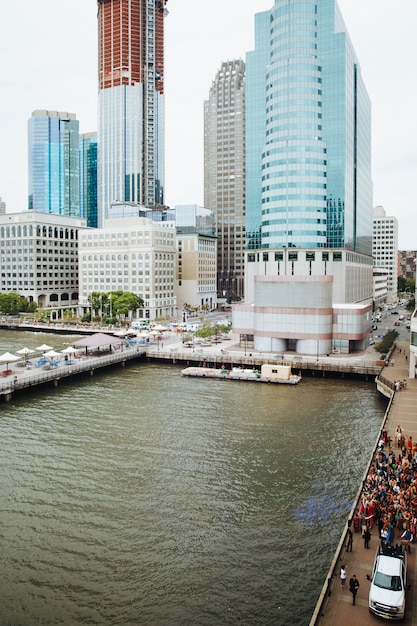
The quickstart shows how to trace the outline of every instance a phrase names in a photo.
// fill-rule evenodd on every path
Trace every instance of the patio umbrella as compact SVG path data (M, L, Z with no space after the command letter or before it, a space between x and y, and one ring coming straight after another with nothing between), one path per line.
M79 351L75 348L71 346L68 346L68 347L60 351L63 353L69 356L69 360L68 363L71 363L71 356Z
M155 330L159 333L163 332L167 330L167 327L164 326L160 324L159 324L153 329Z
M42 345L36 348L36 350L40 351L45 352L49 350L53 350L54 349L50 346L46 344L42 344Z
M35 350L25 347L15 352L18 354L20 354L24 355L25 364L27 361L27 356L35 352Z
M122 329L121 329L114 332L113 333L114 336L121 337L123 338L127 336L128 332L126 330Z
M48 358L55 358L61 355L53 349L50 349L50 350L44 353L44 356Z
M19 360L20 357L12 354L9 352L7 352L0 356L0 362L2 362L6 364L5 371L7 371L9 363Z

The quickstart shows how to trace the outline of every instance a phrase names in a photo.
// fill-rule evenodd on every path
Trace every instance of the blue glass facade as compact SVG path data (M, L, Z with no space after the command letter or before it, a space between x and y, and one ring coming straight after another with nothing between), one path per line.
M255 50L247 54L247 178L247 248L299 248L345 248L371 255L372 217L371 147L371 120L370 103L362 81L360 70L341 15L335 0L276 0L273 8L256 16Z
M53 111L35 111L29 121L28 126L28 141L29 189L28 208L32 210L73 217L80 217L79 170L79 125L74 114L60 113Z
M81 217L87 220L87 226L95 228L98 226L97 215L97 137L96 133L80 134L80 203Z

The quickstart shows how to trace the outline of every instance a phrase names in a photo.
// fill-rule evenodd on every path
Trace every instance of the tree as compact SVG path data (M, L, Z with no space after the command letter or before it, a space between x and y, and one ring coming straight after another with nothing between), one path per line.
M17 293L11 292L4 294L0 294L0 310L2 314L7 315L16 315L24 309L22 297Z

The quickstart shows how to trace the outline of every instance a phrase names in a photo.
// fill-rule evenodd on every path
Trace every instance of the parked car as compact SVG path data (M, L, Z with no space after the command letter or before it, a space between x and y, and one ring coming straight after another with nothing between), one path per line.
M393 315L397 315L398 313L398 311L396 310L391 310L391 314Z
M368 603L369 611L375 615L384 619L393 620L403 620L405 613L406 595L407 585L406 581L407 573L407 554L405 549L399 544L395 547L389 543L388 545L378 546L376 553L373 567L372 576L366 576L371 582Z

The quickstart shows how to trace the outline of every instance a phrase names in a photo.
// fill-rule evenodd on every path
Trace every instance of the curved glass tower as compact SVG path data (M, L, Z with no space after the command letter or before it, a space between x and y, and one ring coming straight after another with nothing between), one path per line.
M246 176L247 186L247 248L345 248L371 255L372 213L371 149L371 120L370 103L361 78L360 70L341 15L335 0L276 0L272 10L258 14L256 21L255 50L247 55L246 150L248 164Z

